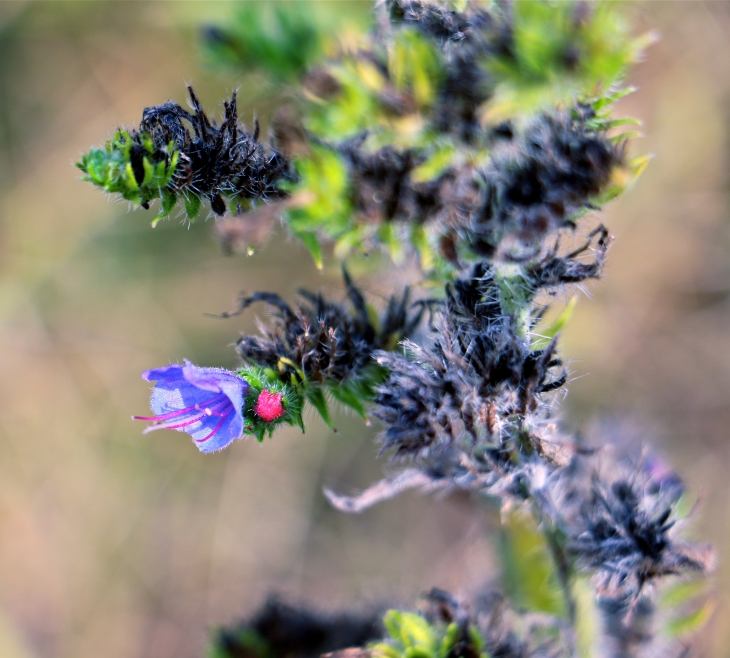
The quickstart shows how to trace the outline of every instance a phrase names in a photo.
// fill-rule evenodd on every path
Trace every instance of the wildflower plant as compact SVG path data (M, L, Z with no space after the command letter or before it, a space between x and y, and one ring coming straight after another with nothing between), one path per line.
M261 242L276 219L301 240L321 268L330 244L336 259L381 251L397 265L408 259L420 266L424 287L394 292L378 312L344 268L345 301L302 289L295 307L270 290L242 297L230 317L260 302L275 310L271 321L235 343L241 366L234 371L183 364L147 371L142 377L153 382L151 429L174 429L189 433L201 452L216 451L249 434L261 441L284 424L304 429L303 410L311 405L331 427L329 403L341 404L380 424L380 453L397 466L393 474L354 497L326 490L329 501L342 512L358 512L409 489L463 491L499 502L503 511L504 592L491 592L472 602L435 589L425 596L421 612L391 610L382 617L319 616L272 601L253 619L216 634L210 653L217 658L336 654L377 658L477 658L497 656L679 655L705 615L702 599L686 594L673 599L690 612L667 623L660 613L668 579L702 576L713 563L710 549L681 537L687 501L680 480L650 456L623 455L612 445L593 444L564 433L555 422L555 410L568 376L559 351L559 333L569 320L573 299L551 324L545 323L546 300L601 275L612 236L594 212L627 189L648 163L648 155L633 156L631 119L612 117L614 103L630 91L622 78L650 39L634 38L617 8L605 2L384 0L376 3L373 27L336 38L303 2L291 12L276 9L266 17L246 7L229 26L206 26L202 33L208 59L221 67L259 70L281 99L268 144L238 123L236 95L224 103L221 123L209 118L190 87L191 113L171 101L144 109L139 127L118 130L102 149L91 149L78 164L86 181L146 208L157 198L162 206L152 225L183 203L186 221L194 221L209 204L224 249L236 252ZM590 629L590 611L600 618L600 629Z

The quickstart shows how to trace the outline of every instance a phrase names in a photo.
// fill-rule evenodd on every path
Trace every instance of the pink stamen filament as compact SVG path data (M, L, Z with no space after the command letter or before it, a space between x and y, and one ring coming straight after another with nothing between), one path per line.
M219 431L225 420L225 417L223 417L212 431L205 437L201 439L195 439L196 442L201 443L208 441L211 438Z
M224 394L219 394L210 400L202 404L198 403L189 407L168 413L152 417L134 416L133 419L151 422L157 422L169 419L194 410L203 411L204 408L212 405L216 405L228 399Z
M160 423L147 427L143 432L143 434L160 429L179 429L193 424L200 421L209 416L223 417L221 423L230 413L232 405L228 399L225 400L212 407L207 407L198 411L202 412L183 422L178 422L174 421L166 423ZM220 409L226 411L216 411Z

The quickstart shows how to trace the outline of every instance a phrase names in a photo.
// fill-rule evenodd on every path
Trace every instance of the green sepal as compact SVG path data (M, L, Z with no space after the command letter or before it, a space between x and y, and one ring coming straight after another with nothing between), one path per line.
M174 208L178 197L173 193L166 190L161 190L161 209L150 225L154 228L160 220L168 216Z
M197 218L200 209L201 203L201 198L193 194L184 194L184 201L186 213L188 220L192 222Z
M302 395L300 386L293 386L281 381L272 369L255 366L249 366L240 370L236 373L249 384L250 388L247 392L244 401L243 413L244 419L244 434L255 436L260 444L266 436L271 436L276 428L282 425L295 426L304 429L302 419ZM266 422L256 414L255 409L259 394L265 390L275 394L281 393L284 410L284 414L271 422Z

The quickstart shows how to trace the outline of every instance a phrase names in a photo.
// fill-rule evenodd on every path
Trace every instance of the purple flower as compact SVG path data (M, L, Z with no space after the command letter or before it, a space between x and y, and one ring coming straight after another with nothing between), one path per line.
M155 423L145 429L144 433L160 429L174 429L189 433L200 450L205 453L221 450L243 435L243 415L242 410L244 398L250 386L246 381L234 373L218 368L201 368L186 361L184 366L176 364L146 371L141 375L145 380L157 382L152 392L150 403L151 408L156 415L151 417L135 416L134 419L147 421Z

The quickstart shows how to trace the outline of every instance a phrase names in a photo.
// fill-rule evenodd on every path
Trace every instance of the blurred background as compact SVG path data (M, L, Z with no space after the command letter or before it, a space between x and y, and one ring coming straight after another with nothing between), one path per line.
M254 256L223 257L205 221L186 229L173 220L149 229L153 211L129 210L79 180L73 162L90 146L101 144L116 126L138 124L143 107L172 100L185 104L185 83L193 83L205 106L213 110L237 86L242 120L250 124L255 110L265 126L274 109L264 81L254 75L233 77L206 69L197 41L200 25L227 21L236 7L232 2L18 2L0 2L0 623L0 657L9 658L191 658L202 656L210 629L250 614L271 592L327 610L348 605L365 608L384 601L411 606L421 592L435 585L469 595L498 576L489 535L496 515L464 497L437 501L410 494L353 518L329 509L320 491L325 485L345 492L366 485L383 473L369 429L353 417L338 416L336 435L311 418L307 435L285 430L267 443L239 442L220 454L201 456L186 435L168 431L145 436L130 415L147 412L149 385L140 379L140 371L187 358L201 365L235 366L233 343L241 332L255 330L254 313L225 321L205 315L229 309L240 291L271 290L292 301L297 286L343 292L336 266L318 273L307 253L282 232ZM730 242L730 2L634 2L621 4L640 32L657 29L661 39L630 75L639 92L623 100L620 111L643 119L645 136L633 149L657 155L635 189L605 209L603 217L616 237L605 279L582 297L561 345L574 379L561 416L566 427L590 433L619 432L631 449L648 443L677 468L700 500L692 533L715 544L721 559L711 584L719 605L700 642L703 656L724 656L730 641ZM315 7L334 21L367 22L368 3L319 1ZM392 285L393 274L380 271L364 281L375 299Z

